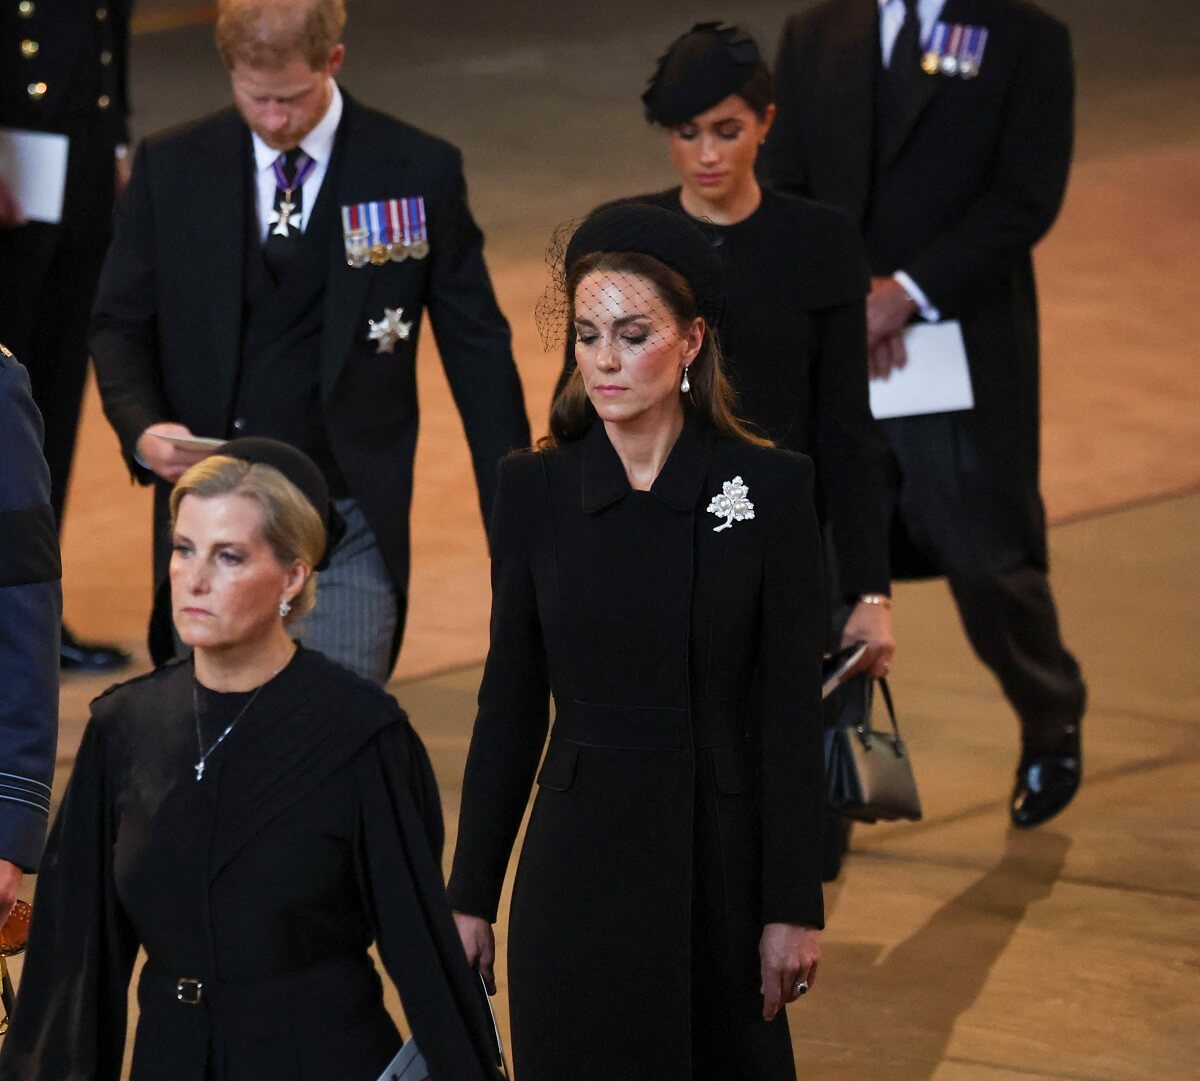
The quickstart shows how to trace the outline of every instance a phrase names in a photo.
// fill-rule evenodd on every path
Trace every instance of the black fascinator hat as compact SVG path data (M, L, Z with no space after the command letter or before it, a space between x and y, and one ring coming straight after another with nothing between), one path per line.
M726 282L723 262L701 226L685 216L662 207L636 202L621 202L596 210L578 226L567 245L563 265L567 274L581 258L598 252L633 252L653 257L679 274L687 281L696 297L698 310L711 327L719 324L725 305Z
M690 31L675 40L661 57L642 97L648 122L668 127L682 124L741 90L758 74L770 79L756 41L736 26L717 22L697 23Z
M345 532L345 523L330 497L327 483L316 464L299 449L277 440L261 437L242 437L223 444L215 453L255 464L268 465L276 469L302 493L313 506L325 526L326 544L324 556L314 570L321 571L327 568L332 551Z

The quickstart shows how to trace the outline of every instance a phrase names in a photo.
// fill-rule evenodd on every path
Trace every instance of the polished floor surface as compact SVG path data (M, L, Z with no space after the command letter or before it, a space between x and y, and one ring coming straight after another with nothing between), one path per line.
M1190 655L1200 638L1199 573L1200 489L1200 307L1194 297L1200 274L1200 17L1186 0L1044 0L1075 32L1080 94L1076 169L1061 220L1038 252L1044 317L1044 484L1052 529L1053 577L1068 641L1080 656L1093 691L1086 731L1087 784L1075 805L1053 825L1026 835L1009 832L1004 807L1016 750L1015 723L987 673L970 656L944 589L938 582L899 588L896 693L918 767L927 820L858 830L847 874L829 893L830 918L819 987L791 1012L801 1076L830 1081L1184 1081L1195 1076L1200 1047L1200 845L1195 792L1200 788L1200 669ZM546 281L541 253L553 227L607 198L672 183L662 139L641 122L637 96L661 48L693 21L722 13L674 0L504 4L353 0L344 83L361 98L455 140L464 150L474 206L486 233L498 294L511 322L534 429L540 431L558 362L537 341L531 310ZM465 444L430 338L419 362L423 415L414 518L412 618L394 689L428 742L442 783L451 838L486 632L487 566ZM148 498L127 481L93 395L85 418L64 545L68 618L80 633L115 638L139 651L148 595ZM135 126L139 135L225 103L225 79L210 45L209 6L177 0L143 0L134 52ZM65 682L58 791L65 780L97 680ZM734 14L771 43L792 3L749 3Z

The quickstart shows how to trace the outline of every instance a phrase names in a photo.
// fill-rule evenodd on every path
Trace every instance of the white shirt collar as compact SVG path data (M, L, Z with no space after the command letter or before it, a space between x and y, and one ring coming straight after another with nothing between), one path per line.
M329 104L323 117L301 141L300 147L307 156L317 162L327 164L332 154L334 142L343 111L343 98L336 82L331 80L332 93ZM252 140L257 171L269 170L281 152L272 148L256 133L252 132Z

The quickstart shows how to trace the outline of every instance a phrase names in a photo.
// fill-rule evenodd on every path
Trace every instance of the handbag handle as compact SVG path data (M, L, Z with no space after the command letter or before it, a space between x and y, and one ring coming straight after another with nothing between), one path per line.
M886 678L880 677L877 682L882 694L894 736L893 748L897 757L904 757L904 744L898 729L898 724L893 701ZM867 726L869 721L870 713L869 708L864 712L864 717L861 723L855 727L864 747L869 747L871 743L870 732ZM871 682L868 678L867 687L867 697L869 706L871 690Z

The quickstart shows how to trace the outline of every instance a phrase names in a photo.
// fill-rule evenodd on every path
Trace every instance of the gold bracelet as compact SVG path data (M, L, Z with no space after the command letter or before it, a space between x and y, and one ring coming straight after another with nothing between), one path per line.
M859 596L860 602L872 605L878 605L890 610L892 606L890 597L884 594L873 593L865 594Z

